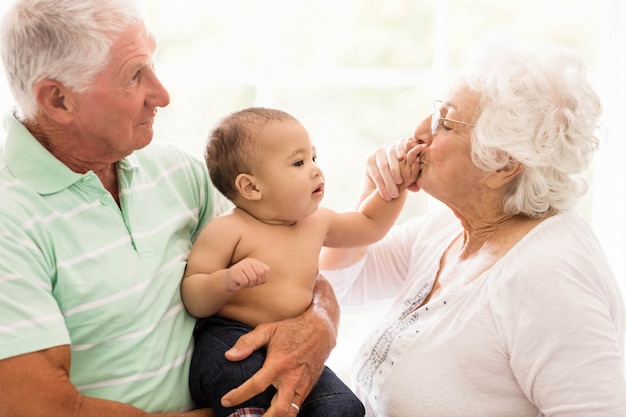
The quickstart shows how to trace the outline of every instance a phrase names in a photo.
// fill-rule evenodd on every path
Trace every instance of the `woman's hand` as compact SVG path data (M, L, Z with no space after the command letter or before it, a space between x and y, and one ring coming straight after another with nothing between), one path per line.
M399 196L400 192L405 189L413 191L419 191L416 182L419 172L419 156L426 144L416 142L415 138L407 138L392 142L379 149L368 158L366 170L367 191L372 192L376 187L382 198L388 201Z
M292 403L299 407L304 401L317 381L324 367L325 362L336 343L337 329L339 318L339 308L331 286L324 278L318 277L311 306L301 316L275 323L262 324L240 338L234 346L226 354L228 359L234 361L243 360L255 350L265 346L268 352L263 367L239 387L226 394L221 401L226 406L237 405L262 392L272 384L278 391L271 406L266 413L266 417L281 416L296 416L298 410Z

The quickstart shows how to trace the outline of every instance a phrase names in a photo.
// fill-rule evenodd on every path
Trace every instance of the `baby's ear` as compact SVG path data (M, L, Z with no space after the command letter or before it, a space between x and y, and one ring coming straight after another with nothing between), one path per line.
M239 192L242 197L247 200L260 200L262 196L261 191L257 188L256 183L256 179L253 175L245 174L239 174L235 180L235 186Z

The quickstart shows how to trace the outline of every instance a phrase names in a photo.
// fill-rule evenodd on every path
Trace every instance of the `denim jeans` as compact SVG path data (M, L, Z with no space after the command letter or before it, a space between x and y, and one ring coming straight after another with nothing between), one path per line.
M220 402L222 396L248 379L261 368L265 359L265 350L258 350L243 361L233 362L227 360L223 353L231 348L238 338L251 330L248 326L235 321L218 317L210 317L199 320L194 331L195 347L191 363L189 383L192 397L199 407L209 407L213 409L216 417L227 417L237 409L245 407L267 409L276 391L274 387L269 387L266 391L236 407L224 408ZM363 417L365 413L363 405L350 389L326 366L320 378L309 395L300 407L299 417Z

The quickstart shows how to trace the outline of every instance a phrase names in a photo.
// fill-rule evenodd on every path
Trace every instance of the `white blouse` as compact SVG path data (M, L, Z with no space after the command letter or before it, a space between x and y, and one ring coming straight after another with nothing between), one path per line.
M573 211L555 215L539 224L493 266L470 284L446 287L425 305L415 310L429 292L434 281L442 254L461 230L460 222L447 209L392 229L386 238L370 248L364 260L344 270L322 272L333 284L342 304L357 304L394 295L398 297L391 310L358 353L353 368L355 390L366 406L368 417L450 416L477 417L626 417L626 380L624 374L625 311L624 303L606 257L589 226Z

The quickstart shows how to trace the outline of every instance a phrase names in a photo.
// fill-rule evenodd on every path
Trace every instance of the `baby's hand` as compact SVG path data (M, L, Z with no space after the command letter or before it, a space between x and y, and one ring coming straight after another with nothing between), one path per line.
M366 180L372 189L375 187L383 199L388 201L399 196L400 192L408 189L411 191L419 191L416 181L419 174L420 164L420 154L425 146L423 142L419 142L413 138L406 138L389 143L372 154L368 160L366 168Z
M226 289L234 292L246 288L252 287L266 283L268 281L270 273L270 269L268 265L262 262L252 258L247 258L240 261L229 268L227 273L224 278L224 281Z
M420 172L420 160L421 152L425 147L424 143L419 143L410 137L405 144L405 149L402 154L399 164L400 170L403 180L402 184L398 184L398 188L401 190L407 189L414 192L420 191L416 183Z

